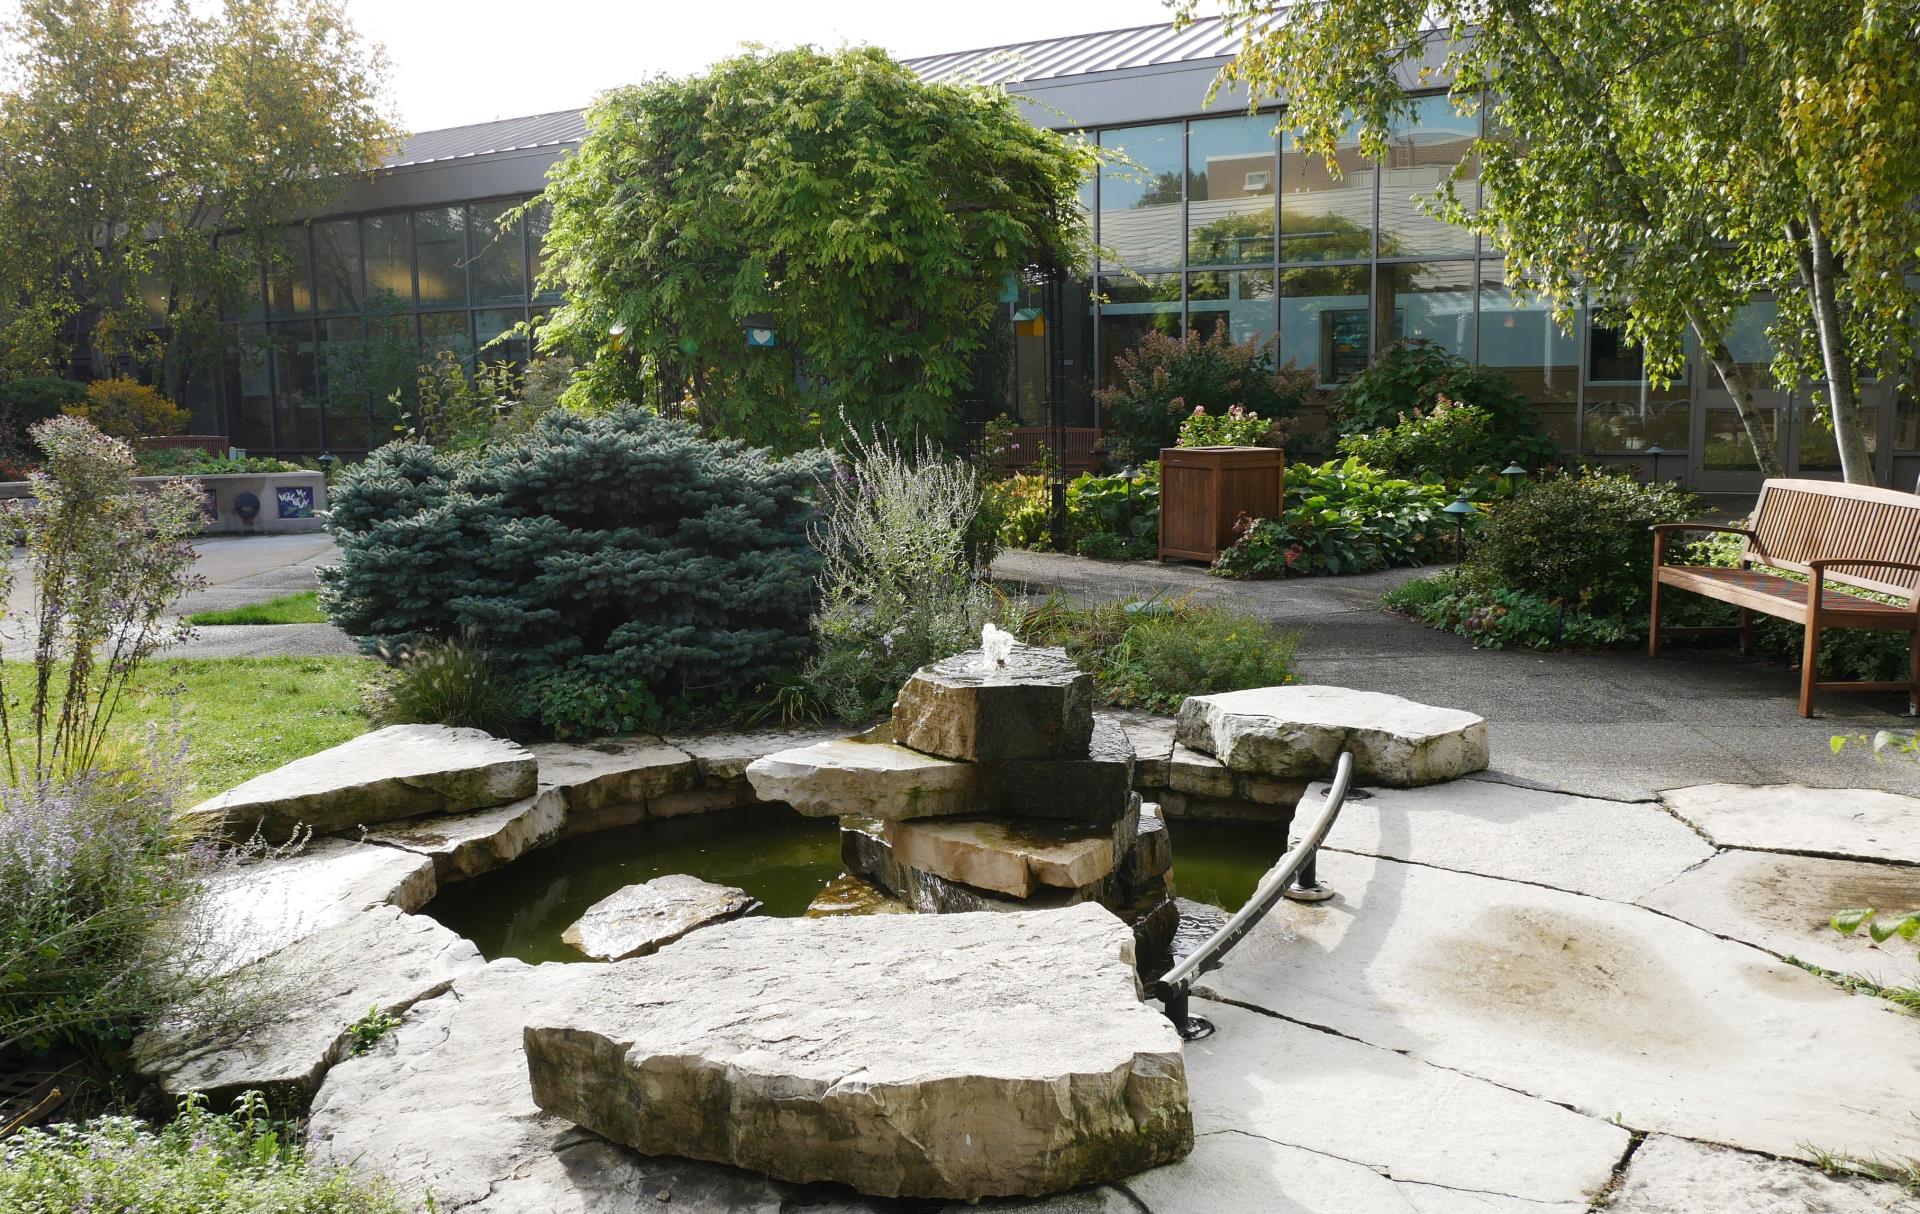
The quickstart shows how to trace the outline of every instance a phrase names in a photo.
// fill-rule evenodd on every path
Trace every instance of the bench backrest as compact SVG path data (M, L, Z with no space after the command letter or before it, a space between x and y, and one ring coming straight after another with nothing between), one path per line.
M1807 574L1810 561L1850 557L1920 564L1920 496L1890 489L1816 480L1774 479L1764 482L1750 524L1756 538L1748 541L1742 556L1757 562ZM1828 567L1828 580L1912 599L1920 590L1920 573L1908 570L1865 567L1852 570L1843 565Z

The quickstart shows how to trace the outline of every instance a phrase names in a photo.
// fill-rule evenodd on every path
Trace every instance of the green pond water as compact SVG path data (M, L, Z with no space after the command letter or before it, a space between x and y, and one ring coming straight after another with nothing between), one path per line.
M841 872L838 825L833 819L809 818L777 806L654 821L581 837L526 855L502 870L445 888L425 911L475 944L486 958L513 957L530 962L580 960L580 954L561 941L561 933L596 902L624 886L679 872L743 889L764 904L757 913L788 917L801 915L826 882ZM1266 870L1286 849L1286 829L1274 824L1171 822L1177 894L1233 911L1245 902Z

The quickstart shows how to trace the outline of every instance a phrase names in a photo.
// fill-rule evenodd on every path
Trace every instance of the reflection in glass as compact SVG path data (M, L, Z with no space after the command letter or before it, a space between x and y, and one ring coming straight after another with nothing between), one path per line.
M1512 292L1505 284L1501 266L1482 264L1478 344L1480 364L1504 376L1532 402L1543 432L1565 450L1575 450L1578 391L1578 343L1575 337L1558 327L1544 301Z
M454 206L414 212L414 233L416 245L419 301L422 306L434 304L462 304L467 301L465 223L465 208Z
M1210 271L1189 274L1189 324L1192 332L1209 338L1221 323L1227 324L1230 338L1235 343L1255 342L1265 347L1276 335L1275 278L1272 270Z
M319 390L317 353L312 322L298 321L271 326L269 335L274 385L275 445L282 450L320 450L322 443L321 420L322 402Z
M452 350L470 372L473 368L474 346L469 327L469 313L464 311L453 312L423 313L420 317L421 361L431 362L440 350Z
M234 444L258 454L274 449L271 417L272 399L265 329L260 326L241 326L237 331L237 342L228 349L226 359L226 398Z
M1800 416L1800 449L1798 455L1798 470L1802 472L1840 472L1842 468L1836 436L1831 425L1831 413L1817 401L1813 405L1803 406ZM1862 419L1866 445L1870 453L1877 456L1879 448L1879 408L1862 406L1859 411Z
M1280 359L1317 371L1320 387L1332 387L1344 382L1366 366L1370 350L1369 301L1369 266L1337 266L1320 268L1297 268L1281 270Z
M527 339L523 334L495 342L502 335L521 323L525 318L525 311L519 308L478 310L474 313L475 336L481 361L489 363L502 362L524 364L527 359Z
M550 287L542 287L539 280L545 269L546 261L544 243L551 226L551 207L543 198L533 204L525 218L530 261L530 280L538 297L544 299L560 299L560 292Z
M1759 465L1743 422L1735 408L1710 406L1703 412L1704 447L1702 454L1702 467L1709 471L1758 471ZM1762 408L1760 415L1772 447L1778 449L1779 408ZM1659 445L1668 446L1663 440Z
M1474 354L1474 264L1470 261L1455 263L1393 263L1380 265L1378 278L1376 324L1384 342L1414 340L1430 343L1470 361Z
M363 322L357 318L341 318L319 321L319 366L325 402L325 445L330 449L365 449L369 447L368 343L363 331Z
M1475 237L1466 229L1444 223L1425 213L1416 199L1432 199L1457 164L1468 157L1478 131L1478 117L1456 113L1449 97L1440 95L1414 99L1412 115L1398 117L1389 128L1387 156L1381 168L1380 211L1380 256L1473 254ZM1471 203L1478 187L1473 175L1467 175L1454 186L1462 198Z
M1120 355L1130 350L1148 333L1156 332L1177 338L1182 332L1181 277L1176 274L1144 275L1145 282L1131 277L1108 276L1100 280L1101 290L1108 300L1101 305L1098 335L1101 367L1100 385L1111 385L1114 361Z
M1273 116L1244 115L1192 121L1188 141L1188 265L1205 265L1271 262L1274 251L1275 201L1278 185Z
M1181 264L1182 228L1181 217L1184 129L1178 122L1101 132L1101 146L1123 152L1132 163L1106 165L1101 169L1098 241L1103 248L1102 257L1117 259L1118 264L1135 269L1176 267Z
M1689 448L1690 392L1684 380L1684 366L1679 381L1661 388L1644 379L1644 353L1618 330L1595 324L1589 325L1584 422L1584 449L1594 453L1637 452L1656 445L1671 453Z
M266 268L269 312L276 316L306 314L312 309L312 280L308 257L307 228L280 229L275 233L273 246Z
M474 250L470 266L473 300L476 304L519 303L526 299L526 274L523 239L518 219L502 228L501 220L517 203L475 204L471 209L471 231Z
M1778 304L1770 300L1751 302L1735 310L1725 333L1725 342L1735 361L1746 370L1754 387L1760 389L1776 387L1770 367L1776 351L1767 330L1777 320ZM1716 386L1721 386L1716 373L1712 378Z
M1342 138L1336 150L1337 177L1320 154L1302 151L1292 130L1283 132L1281 160L1281 260L1308 261L1364 258L1373 255L1375 165L1360 151L1357 128L1351 128Z
M410 230L407 216L402 213L367 217L362 222L367 293L372 311L372 301L382 296L398 301L404 307L411 307L414 297Z
M350 312L357 308L361 274L358 226L353 219L315 223L312 229L315 272L315 296L317 310L323 313Z

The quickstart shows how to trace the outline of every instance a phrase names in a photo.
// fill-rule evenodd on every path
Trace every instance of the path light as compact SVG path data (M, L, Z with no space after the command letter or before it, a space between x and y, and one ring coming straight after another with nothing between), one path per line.
M324 450L317 458L316 462L320 464L320 469L323 475L323 480L330 483L332 473L338 457Z
M1660 480L1659 469L1659 461L1666 453L1663 447L1656 444L1645 449L1645 453L1653 460L1652 480L1656 482Z
M1455 500L1443 508L1443 512L1453 516L1456 528L1456 578L1464 559L1464 534L1467 517L1479 514L1479 510L1469 498L1467 491L1463 489Z
M1521 465L1515 460L1502 470L1500 475L1508 479L1507 487L1510 497L1517 495L1517 478L1525 478L1528 474L1528 469Z

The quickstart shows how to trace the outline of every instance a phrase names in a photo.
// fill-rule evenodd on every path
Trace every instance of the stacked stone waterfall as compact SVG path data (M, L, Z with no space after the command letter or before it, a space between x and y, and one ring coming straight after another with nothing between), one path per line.
M888 723L865 735L776 753L750 764L746 774L762 800L786 801L804 814L839 817L846 874L828 886L810 914L1042 910L1092 901L1115 911L1134 931L1143 969L1164 961L1179 919L1171 891L1171 846L1162 816L1132 791L1134 752L1119 724L1092 713L1093 681L1061 650L1020 645L990 627L982 647L924 667L901 689Z

